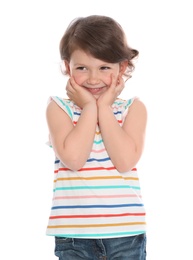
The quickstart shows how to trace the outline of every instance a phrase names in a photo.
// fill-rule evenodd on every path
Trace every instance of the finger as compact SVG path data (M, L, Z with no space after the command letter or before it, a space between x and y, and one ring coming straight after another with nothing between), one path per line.
M123 79L121 75L119 75L118 78L117 82L117 86L119 85L123 86L121 85L124 85L124 83Z
M113 88L114 90L117 84L117 77L116 79L115 75L111 74L111 83L109 87L109 88L113 90Z
M80 87L76 82L73 76L70 78L70 83L73 89L76 90Z
M71 85L75 85L76 83L73 76L72 75L69 79Z
M117 77L116 79L115 75L111 74L111 85L116 86L117 84Z
M73 92L73 89L70 79L68 79L66 87L66 93L69 98L72 94Z
M123 90L125 86L124 81L122 77L119 78L119 83L116 88L118 95L120 95Z

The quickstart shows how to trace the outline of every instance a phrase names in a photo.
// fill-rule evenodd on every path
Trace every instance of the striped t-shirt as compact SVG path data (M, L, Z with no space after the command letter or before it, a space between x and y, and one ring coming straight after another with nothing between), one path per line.
M100 131L100 127L97 125L91 153L84 167L77 171L69 170L57 157L55 161L53 196L52 206L48 223L46 234L55 236L79 238L111 238L136 235L144 233L146 228L145 217L145 211L141 195L140 186L136 168L133 168L131 171L123 173L118 172L112 163L106 150L103 141ZM54 96L49 99L54 100L67 114L71 119L75 127L78 120L81 114L81 109L69 100ZM132 105L134 98L127 100L117 99L112 106L113 113L121 127L129 108Z

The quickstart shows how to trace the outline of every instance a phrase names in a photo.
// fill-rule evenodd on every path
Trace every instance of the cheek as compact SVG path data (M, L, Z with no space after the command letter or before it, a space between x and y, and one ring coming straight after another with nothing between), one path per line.
M106 84L105 85L109 86L111 83L111 78L109 77L105 79L102 81Z
M82 85L86 79L85 75L78 73L72 73L72 77L73 76L75 80L78 85Z
M110 85L111 83L111 74L106 74L108 75L103 75L102 74L101 79L106 85Z
M83 82L83 80L79 77L74 76L75 82L79 85L81 86Z
M113 71L113 72L103 75L103 77L101 78L104 83L108 86L110 86L112 82L112 78L111 74L113 74L117 79L119 75L119 72L117 71Z

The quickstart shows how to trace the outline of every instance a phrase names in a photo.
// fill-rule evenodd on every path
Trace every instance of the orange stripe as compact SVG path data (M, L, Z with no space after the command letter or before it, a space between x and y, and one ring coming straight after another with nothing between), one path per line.
M135 177L124 177L125 180L139 180L139 178Z
M94 177L72 177L64 178L66 177L61 178L57 178L58 181L67 180L81 180L83 179L88 180L103 179L122 179L122 177L120 176L96 176Z
M58 178L55 180L53 181L55 182L59 181L74 180L98 180L102 179L100 180L105 179L118 179L133 180L140 180L137 178L131 177L127 177L123 178L120 176L98 176L94 177L68 177Z
M95 224L79 225L60 225L48 226L48 228L88 228L97 227L95 228L102 227L107 227L120 226L124 226L139 225L144 225L147 223L143 222L135 222L129 223L131 222L128 222L124 223L120 223L104 224Z

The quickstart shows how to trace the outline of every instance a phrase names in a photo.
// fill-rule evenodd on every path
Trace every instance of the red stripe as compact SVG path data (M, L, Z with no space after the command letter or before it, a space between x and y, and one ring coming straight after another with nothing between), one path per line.
M88 168L82 168L79 170L77 171L81 171L96 170L105 170L103 169L108 170L113 170L117 169L113 166L114 167L108 167L104 168L106 167L102 167ZM67 168L60 168L56 170L55 169L54 173L58 173L58 171L68 171L71 169ZM137 171L137 168L133 168L132 171Z
M62 171L60 170L65 171L69 171L71 169L67 168L60 168L56 170L54 170L54 173L58 173L58 171Z
M108 170L113 170L117 169L113 166L111 167L106 167L108 168L102 167L88 168L80 168L82 169L78 170L79 172L83 171L87 171L91 170L89 171L100 170L105 170L103 169ZM58 173L60 171L72 171L68 168L59 168L59 169L54 171L54 173ZM133 168L132 171L137 171L137 168Z
M117 168L113 167L105 167L107 168L103 167L96 167L92 168L82 168L77 171L82 171L97 170L113 170ZM68 168L59 168L59 169L54 171L54 173L58 173L58 171L67 171L71 169Z
M50 219L54 219L69 218L91 218L106 217L118 217L133 216L145 216L145 213L123 213L121 214L103 214L99 215L101 214L93 215L68 215L54 216L50 216Z

